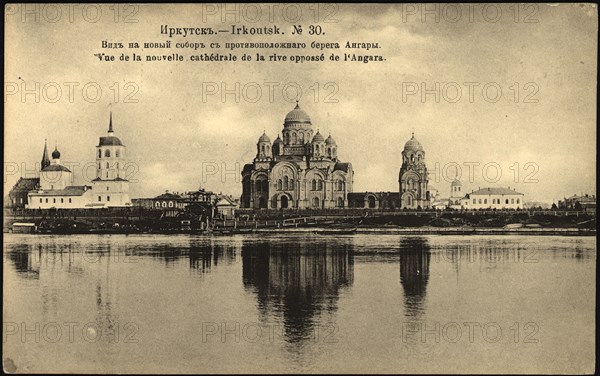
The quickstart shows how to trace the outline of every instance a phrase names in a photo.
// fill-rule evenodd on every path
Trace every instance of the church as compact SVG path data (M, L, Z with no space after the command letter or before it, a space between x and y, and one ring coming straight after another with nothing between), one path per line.
M356 208L387 209L389 210L402 209L429 209L431 202L431 195L427 168L425 162L425 151L422 145L415 137L413 132L411 139L406 142L402 151L402 164L398 175L399 192L363 192L349 193L348 197L349 203L349 207Z
M45 145L41 163L39 183L35 189L28 192L28 203L27 208L34 209L48 209L59 208L70 209L116 207L131 206L129 195L129 182L126 178L125 146L114 133L111 113L109 123L108 135L99 138L99 142L96 148L96 178L91 181L91 185L73 185L73 173L60 162L61 154L56 146L52 154L52 162L48 156L47 145Z
M315 134L310 117L297 103L294 109L287 114L283 123L282 138L278 135L273 144L265 132L258 140L256 157L253 162L245 165L242 171L242 185L241 208L269 208L273 209L298 208L348 208L347 193L352 192L353 172L351 163L338 160L338 147L331 134L326 138L317 130Z

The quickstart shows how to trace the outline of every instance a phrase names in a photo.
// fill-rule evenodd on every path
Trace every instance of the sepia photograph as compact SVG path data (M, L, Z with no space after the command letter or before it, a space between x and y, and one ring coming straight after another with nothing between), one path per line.
M2 368L8 374L592 374L596 373L596 209L598 4L591 3L41 3L4 4L4 142Z

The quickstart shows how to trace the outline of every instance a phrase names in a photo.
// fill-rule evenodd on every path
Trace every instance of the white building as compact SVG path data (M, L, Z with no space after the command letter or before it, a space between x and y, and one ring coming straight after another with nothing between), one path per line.
M483 188L478 190L465 195L465 196L462 200L462 206L466 209L472 210L483 209L523 209L523 200L524 194L517 192L513 189L507 188Z
M114 136L111 113L109 125L108 136L101 137L96 152L97 173L96 177L92 182L92 186L73 186L73 175L71 171L60 163L60 152L56 148L52 154L52 163L47 156L47 149L45 146L40 175L40 189L28 192L28 208L33 209L67 208L71 209L78 208L93 208L130 206L129 191L129 183L125 178L125 147L118 138Z

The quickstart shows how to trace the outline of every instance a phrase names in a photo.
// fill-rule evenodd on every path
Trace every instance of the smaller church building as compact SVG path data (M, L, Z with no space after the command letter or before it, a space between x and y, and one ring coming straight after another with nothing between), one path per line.
M27 208L34 209L55 209L98 208L132 206L129 197L129 182L125 177L125 146L114 134L112 118L112 113L110 116L108 134L100 138L96 150L96 178L91 181L89 185L73 185L73 173L61 163L61 154L56 146L51 155L52 161L48 156L47 144L45 145L41 163L41 167L39 180L35 187L27 193Z

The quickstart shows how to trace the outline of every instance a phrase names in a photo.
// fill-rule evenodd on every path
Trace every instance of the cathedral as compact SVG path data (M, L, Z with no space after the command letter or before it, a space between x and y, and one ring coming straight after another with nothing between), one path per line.
M129 192L129 182L126 178L125 148L120 139L114 135L111 113L109 123L108 135L99 138L99 142L96 148L96 178L91 181L91 185L73 185L73 173L60 162L61 154L57 147L52 153L52 162L48 156L47 145L45 145L41 163L41 169L39 177L39 184L33 189L28 192L27 207L33 209L68 208L72 209L81 208L94 208L130 206Z
M338 146L330 134L326 139L319 131L314 132L311 120L307 113L298 105L286 115L283 126L282 138L278 135L273 144L265 133L258 139L256 156L253 162L244 166L242 173L243 192L241 198L241 207L246 208L348 208L347 194L352 191L353 175L352 164L338 161Z

